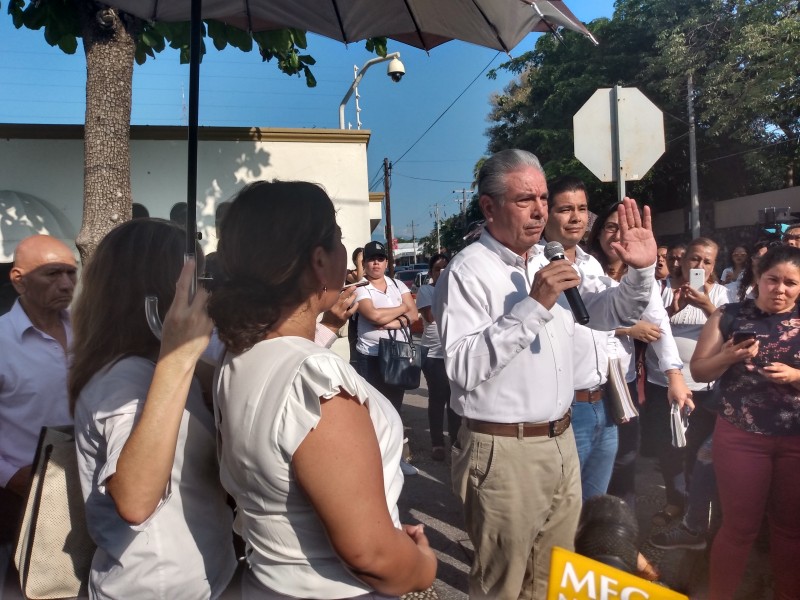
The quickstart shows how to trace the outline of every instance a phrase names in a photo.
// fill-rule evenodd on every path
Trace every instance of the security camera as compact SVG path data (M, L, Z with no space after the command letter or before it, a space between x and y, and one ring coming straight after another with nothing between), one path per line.
M403 77L405 73L405 68L402 62L397 58L393 58L389 63L387 70L387 75L395 82L400 82Z

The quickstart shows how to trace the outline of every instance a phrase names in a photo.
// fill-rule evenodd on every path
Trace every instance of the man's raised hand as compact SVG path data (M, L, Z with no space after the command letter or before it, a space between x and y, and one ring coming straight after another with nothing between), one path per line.
M644 207L642 216L640 214L635 200L626 196L618 208L618 217L620 236L620 241L610 243L624 263L634 268L643 268L655 264L657 253L657 245L652 230L651 212L648 206Z

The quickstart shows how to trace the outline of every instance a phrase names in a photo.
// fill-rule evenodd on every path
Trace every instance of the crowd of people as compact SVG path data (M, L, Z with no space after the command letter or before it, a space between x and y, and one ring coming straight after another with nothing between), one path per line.
M765 516L769 523L775 599L800 598L800 572L789 564L800 548L800 486L794 474L800 465L800 228L787 231L783 242L734 247L730 266L717 277L719 245L709 237L658 248L649 210L628 197L601 212L589 229L589 196L584 182L569 176L548 181L537 157L526 151L506 149L487 159L478 174L478 201L486 223L479 239L454 256L432 255L428 280L416 293L387 273L387 248L373 240L347 256L332 201L321 187L305 182L257 182L246 186L225 205L213 267L214 291L189 293L196 272L204 272L202 253L183 264L184 231L172 222L146 217L123 223L106 236L81 274L81 292L70 311L78 268L70 248L46 235L20 242L9 278L20 297L0 320L0 507L6 516L20 514L40 426L73 424L88 530L96 545L89 582L90 598L218 598L236 572L235 538L242 538L247 567L239 584L243 598L385 599L429 588L438 564L421 524L402 524L397 506L405 477L419 472L409 463L402 419L404 388L383 380L379 342L421 319L432 460L451 460L451 487L462 503L465 527L475 551L469 575L470 598L546 598L552 547L573 548L582 503L609 493L634 506L636 462L645 439L658 459L666 495L656 518L665 527L651 541L661 548L703 548L711 538L710 598L733 599ZM160 340L153 335L144 311L144 296L156 296L163 325ZM0 534L0 567L4 567L16 532L15 518L5 518ZM576 288L590 320L578 324L565 293ZM350 331L350 361L330 349L347 323ZM640 553L634 571L648 579L658 579L658 569ZM676 445L672 427L676 414L688 422L685 445ZM710 525L712 512L722 514L718 533ZM620 397L635 411L619 412Z

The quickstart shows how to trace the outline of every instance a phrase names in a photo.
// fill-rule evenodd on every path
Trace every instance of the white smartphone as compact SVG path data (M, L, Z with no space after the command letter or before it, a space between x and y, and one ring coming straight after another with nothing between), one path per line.
M704 287L706 279L705 269L690 269L689 274L689 285L694 289L701 292L704 292Z

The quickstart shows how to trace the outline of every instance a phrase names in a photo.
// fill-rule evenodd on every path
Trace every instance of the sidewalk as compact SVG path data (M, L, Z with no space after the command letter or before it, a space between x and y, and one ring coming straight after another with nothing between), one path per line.
M467 579L471 561L471 546L464 528L460 501L450 490L449 458L444 462L433 461L430 457L431 448L427 417L427 391L423 377L421 388L406 393L402 413L412 457L410 462L420 470L419 475L406 478L399 505L402 522L424 523L429 541L439 560L437 578L432 590L423 593L407 595L403 598L462 600L467 598ZM662 582L672 589L687 595L694 600L707 600L708 551L672 550L660 550L646 542L651 534L661 530L652 525L652 517L664 504L663 483L654 459L639 457L637 465L637 515L640 531L640 550L662 573ZM771 600L772 595L768 553L765 541L759 540L753 549L745 580L736 600Z

